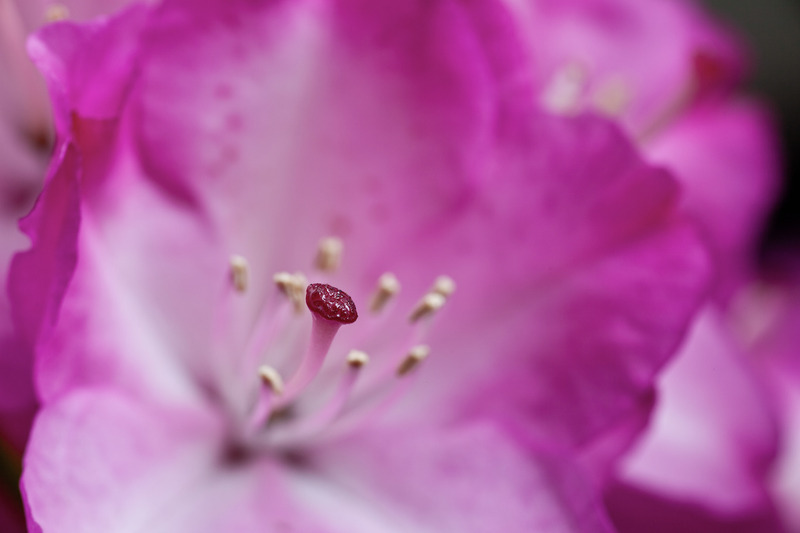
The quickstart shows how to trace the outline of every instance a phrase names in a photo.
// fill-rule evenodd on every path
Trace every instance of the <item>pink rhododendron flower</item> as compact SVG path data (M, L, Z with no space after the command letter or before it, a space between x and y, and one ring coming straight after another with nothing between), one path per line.
M505 4L493 1L275 2L173 0L86 25L63 23L42 30L30 51L50 82L60 141L45 191L25 225L34 247L14 260L11 291L23 337L37 345L36 384L43 405L26 456L23 482L31 531L110 531L120 526L151 531L611 531L587 475L603 475L649 413L653 376L676 346L705 289L707 259L690 228L676 216L677 188L668 173L646 164L612 123L590 115L567 118L543 114L534 103L530 52Z

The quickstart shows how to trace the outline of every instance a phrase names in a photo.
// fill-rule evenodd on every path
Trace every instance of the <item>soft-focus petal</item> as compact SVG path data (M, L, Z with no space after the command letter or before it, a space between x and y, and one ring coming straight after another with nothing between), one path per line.
M769 397L730 331L715 312L709 310L695 324L690 337L678 356L669 366L660 380L660 400L655 412L652 426L621 466L620 476L623 481L661 495L688 502L723 516L746 515L750 512L769 507L766 485L767 476L778 445L778 426Z
M122 524L131 531L148 526L161 510L177 503L188 488L203 481L208 475L214 455L208 451L218 444L213 438L215 420L202 411L171 410L163 409L158 411L135 399L100 390L86 390L54 403L42 411L34 426L26 459L23 487L30 512L29 525L33 531L117 531ZM154 488L158 491L159 498L152 498Z
M520 20L527 24L534 56L533 66L539 77L540 91L543 95L553 80L571 66L581 70L583 79L578 103L603 108L603 98L619 101L622 121L633 134L646 135L670 119L672 114L702 92L728 87L740 77L743 68L740 49L730 36L708 20L689 2L666 0L641 1L636 0L528 0L510 3L519 5Z
M677 498L670 498L633 485L618 482L608 490L606 498L611 518L618 533L676 533L787 533L779 516L774 509L768 508L754 510L743 515L729 516L721 516L700 505Z
M568 458L541 451L533 457L495 429L481 425L435 431L406 427L384 432L369 431L281 465L278 457L224 457L222 443L215 438L214 420L196 412L154 408L136 399L103 390L86 390L49 405L36 422L24 480L33 531L102 533L123 525L132 531L211 533L225 529L245 533L267 530L309 532L481 531L603 532L610 530L589 485L569 466ZM59 493L41 500L44 486Z
M684 208L701 222L707 241L713 249L717 272L714 292L726 299L752 275L758 241L764 226L766 216L774 201L779 183L779 165L772 125L764 110L750 102L736 100L729 102L716 102L697 107L682 116L646 145L647 154L655 161L673 170L685 189Z
M798 256L796 249L779 253L767 276L768 282L753 287L740 302L739 317L751 346L752 357L770 386L778 405L783 433L783 440L779 456L774 467L772 488L780 511L790 531L800 531L800 283Z
M530 443L524 447L490 424L469 423L452 427L445 425L432 429L422 425L369 430L324 448L318 458L311 456L310 469L318 468L342 484L343 493L362 498L367 504L366 517L391 517L397 531L455 531L472 533L495 531L588 532L612 531L597 504L596 495L588 481L571 463L571 457ZM330 497L327 504L332 510L345 503Z

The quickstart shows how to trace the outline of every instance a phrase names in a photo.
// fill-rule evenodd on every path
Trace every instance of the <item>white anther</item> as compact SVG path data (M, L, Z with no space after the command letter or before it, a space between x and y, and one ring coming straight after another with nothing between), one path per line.
M400 290L400 283L393 273L385 273L379 278L377 287L372 297L370 304L370 308L372 312L380 312L388 303Z
M44 18L46 23L51 23L65 20L69 18L70 13L67 7L61 4L53 4L48 6L45 12Z
M434 293L439 294L445 298L449 298L456 290L456 286L455 282L451 277L444 275L437 277L429 293Z
M296 312L302 312L304 308L304 303L305 291L308 284L306 277L300 272L293 274L286 272L281 272L273 275L273 280L283 294L285 294L293 304Z
M412 323L431 315L440 309L446 303L446 298L440 294L433 292L428 292L420 301L414 309L409 317L409 319Z
M630 89L621 78L613 78L602 84L593 94L592 101L595 108L601 112L611 117L618 117L623 114L630 103L631 99Z
M401 377L406 375L416 368L423 360L427 358L430 352L430 348L425 345L417 345L412 348L398 367L396 373Z
M332 272L338 269L341 262L343 251L343 243L341 239L334 237L326 237L321 240L319 244L315 265L319 270L327 272Z
M237 255L233 255L230 259L230 269L231 281L234 287L238 292L242 293L247 290L249 283L249 264L244 257Z
M550 111L560 114L576 113L586 84L587 76L586 69L579 63L573 62L566 65L557 71L541 96L541 103Z
M283 381L279 373L273 368L267 365L262 365L258 370L259 376L263 384L269 388L274 393L278 395L282 394L284 387Z
M347 359L347 363L350 367L355 368L360 368L366 365L369 361L369 356L365 352L357 350L351 350L348 354Z

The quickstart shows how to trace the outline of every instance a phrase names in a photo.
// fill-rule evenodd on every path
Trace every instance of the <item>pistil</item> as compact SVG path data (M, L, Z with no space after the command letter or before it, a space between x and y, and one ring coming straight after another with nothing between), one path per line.
M316 376L321 368L335 336L341 326L355 322L358 316L354 302L345 292L326 284L310 284L306 291L306 303L313 316L310 344L307 352L298 369L287 385L285 394L282 400L282 405L286 405L296 398Z

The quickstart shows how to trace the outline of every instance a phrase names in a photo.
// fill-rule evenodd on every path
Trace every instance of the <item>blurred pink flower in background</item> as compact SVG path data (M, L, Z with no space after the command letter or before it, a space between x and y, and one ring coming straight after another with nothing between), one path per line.
M800 530L800 435L800 326L800 261L796 247L773 252L769 259L762 278L746 288L733 315L742 334L742 341L747 347L752 361L758 368L776 404L782 431L782 445L771 475L770 487L779 510L789 531L796 532Z
M734 92L745 69L741 51L733 38L688 2L611 0L534 1L521 3L520 20L530 36L533 49L540 38L551 44L540 48L533 67L539 75L541 102L552 112L569 115L590 109L618 120L651 160L672 169L683 187L682 209L697 222L712 253L715 269L713 294L681 351L659 379L657 407L649 429L620 467L619 480L609 489L609 506L617 526L623 531L779 531L781 526L774 513L770 479L780 444L779 420L767 386L756 371L750 353L728 307L757 274L756 253L759 238L779 185L779 167L772 125L763 108Z
M505 4L494 2L194 2L175 0L85 25L62 23L43 29L29 48L50 85L59 140L45 191L24 226L34 246L15 260L10 288L23 338L37 345L36 384L43 406L27 452L23 482L31 531L110 531L121 523L154 531L611 531L593 482L601 481L648 417L654 376L679 343L691 314L706 293L707 256L677 211L678 191L670 175L645 163L616 127L601 117L551 117L538 110L530 52ZM304 270L312 281L330 282L352 294L362 318L343 326L327 351L331 323L292 310L302 278L290 273L281 277L285 294L273 286L274 273ZM382 312L370 312L378 279L391 271L403 286ZM350 349L366 350L369 364L345 364ZM316 270L308 270L320 239L324 239ZM442 273L457 281L456 293L445 279L430 285ZM409 366L431 350L418 369Z

